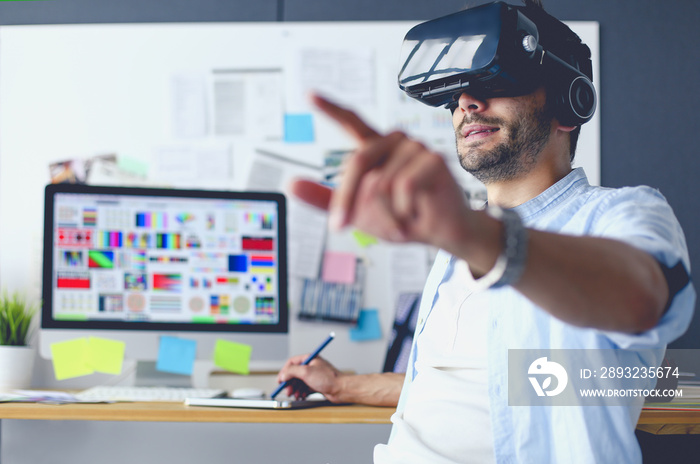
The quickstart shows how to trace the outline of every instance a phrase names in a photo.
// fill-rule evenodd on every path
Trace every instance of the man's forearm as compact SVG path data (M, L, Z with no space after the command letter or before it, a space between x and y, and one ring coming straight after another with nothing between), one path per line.
M388 406L395 407L398 403L405 376L404 374L394 373L379 373L373 374L343 375L338 378L338 388L336 394L332 395L331 401L338 402L357 403L378 406Z
M536 304L563 321L579 326L636 333L649 329L656 325L668 300L668 287L658 262L649 254L620 241L593 237L574 237L531 230L526 270L515 288Z

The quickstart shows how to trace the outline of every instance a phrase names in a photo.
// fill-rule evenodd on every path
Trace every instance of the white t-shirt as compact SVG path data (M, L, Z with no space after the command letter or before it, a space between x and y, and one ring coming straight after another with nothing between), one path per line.
M464 284L467 280L469 271L465 261L457 261L452 276L438 287L438 299L422 332L417 337L417 374L412 384L403 414L397 413L392 418L395 430L389 445L378 445L375 449L374 458L375 464L437 463L494 463L494 456L489 405L487 377L487 332L488 310L488 292L471 293Z

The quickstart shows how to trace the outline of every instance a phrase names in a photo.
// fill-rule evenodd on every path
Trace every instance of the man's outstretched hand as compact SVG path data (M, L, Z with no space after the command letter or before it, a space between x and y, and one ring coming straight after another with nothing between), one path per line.
M334 190L314 182L306 180L296 180L291 186L291 192L300 199L312 205L329 211L331 227L337 229L352 225L385 240L401 242L418 241L449 249L451 242L468 239L471 213L462 190L455 181L441 156L400 132L394 132L384 135L378 133L353 112L341 107L318 95L313 95L312 100L316 107L344 128L358 144L356 152L347 159L340 185Z

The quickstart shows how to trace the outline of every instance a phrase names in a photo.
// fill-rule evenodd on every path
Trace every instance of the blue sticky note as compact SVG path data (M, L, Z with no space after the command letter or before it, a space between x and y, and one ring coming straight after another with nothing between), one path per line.
M196 356L196 341L163 335L160 339L158 357L155 370L185 375L191 375L193 371L194 363Z
M286 114L284 118L284 138L285 142L300 143L314 142L314 137L313 118L311 114Z
M349 333L351 341L367 341L381 339L381 331L378 310L374 309L362 309L359 314L357 325L355 328L350 329Z

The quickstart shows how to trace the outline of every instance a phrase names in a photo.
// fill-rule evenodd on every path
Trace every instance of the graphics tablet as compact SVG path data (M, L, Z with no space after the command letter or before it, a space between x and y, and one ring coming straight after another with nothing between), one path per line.
M202 406L219 407L242 408L265 409L300 409L328 405L333 404L327 400L285 400L263 399L225 398L187 398L184 405L191 406Z

